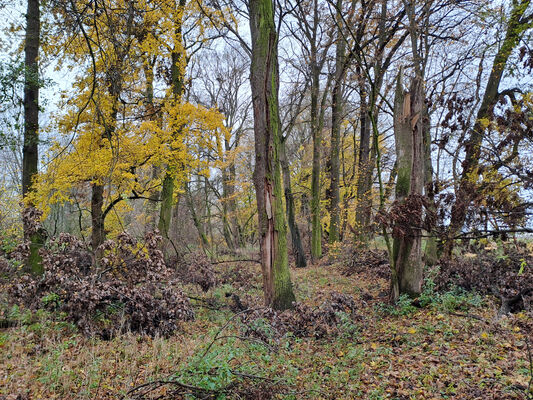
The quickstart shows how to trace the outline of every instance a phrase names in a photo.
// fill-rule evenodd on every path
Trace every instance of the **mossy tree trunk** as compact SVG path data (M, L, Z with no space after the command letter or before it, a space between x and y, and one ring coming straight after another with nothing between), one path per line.
M250 29L252 41L251 85L254 116L255 166L253 177L258 209L258 223L263 281L263 287L266 304L278 310L290 308L295 300L289 271L287 247L287 228L283 203L283 187L281 179L280 160L281 133L279 120L278 99L279 84L277 50L277 37L274 21L273 5L271 0L251 0L249 4L250 18Z
M162 184L160 199L161 203L158 226L159 231L167 243L170 239L169 234L169 230L172 216L173 194L174 196L176 168L179 166L168 165L165 174ZM174 45L174 50L171 54L171 77L172 101L177 103L181 102L183 90L183 78L185 66L184 67L185 56L182 44L178 43ZM182 41L182 20L177 20L176 37L178 41ZM178 6L180 10L177 14L181 19L183 16L183 9L186 4L186 0L180 0ZM164 246L165 249L169 246Z
M23 155L22 186L22 193L25 197L31 189L33 176L37 174L38 168L39 116L39 78L38 59L40 43L40 0L28 0L26 18L25 59L24 111L24 132ZM44 271L42 265L42 259L39 253L45 239L38 232L34 232L25 222L24 227L24 236L30 243L30 253L27 263L27 271L40 276Z
M402 293L413 297L421 293L423 278L423 266L421 260L421 243L422 207L421 199L424 183L424 129L426 123L424 110L423 81L417 77L412 79L409 92L404 92L402 81L402 72L400 71L398 78L394 106L394 130L398 171L396 189L396 203L395 208L400 220L396 222L393 233L394 237L393 245L391 287L391 300L396 301Z
M315 43L311 43L311 127L313 143L312 173L311 182L311 255L314 260L319 259L322 255L322 234L320 208L320 197L321 193L320 182L320 162L322 143L322 128L319 123L318 100L320 86L319 73L319 68L317 64L317 49Z

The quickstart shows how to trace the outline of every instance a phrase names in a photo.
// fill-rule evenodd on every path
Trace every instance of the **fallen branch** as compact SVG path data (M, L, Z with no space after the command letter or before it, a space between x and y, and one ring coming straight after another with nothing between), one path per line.
M191 385L181 382L173 380L158 380L156 381L148 382L137 386L128 391L126 395L121 399L123 400L127 399L129 395L146 388L150 389L140 394L143 396L157 389L162 386L166 385L170 385L177 386L190 392L190 393L203 394L207 394L214 395L219 394L227 389L217 390L212 390L203 388L196 386Z
M19 324L20 326L20 321L5 319L0 319L0 329L6 329L18 326Z
M229 260L215 261L210 263L213 265L215 265L224 263L239 262L252 262L256 263L261 264L261 261L256 259L235 259L233 260Z
M484 322L488 324L490 324L490 322L484 318L480 317L476 315L470 314L465 314L453 312L448 312L449 315L457 316L461 317L470 318Z
M500 298L501 302L500 308L497 314L497 318L498 317L522 310L524 305L524 296L527 296L533 293L533 288L527 288L520 291L517 295L510 297L506 297L501 294L496 288L492 287L492 291L496 296ZM522 307L520 307L520 302L522 302Z
M252 308L241 311L235 314L227 320L225 324L218 330L213 339L199 359L203 359L208 352L219 337L223 330L227 328L231 322L232 321L237 317L243 314L249 313L255 311L262 309L266 307L261 307L257 308Z
M530 373L530 377L527 389L527 392L528 396L532 396L533 374L533 358L530 345L528 336L526 334L525 339L528 352L529 365Z

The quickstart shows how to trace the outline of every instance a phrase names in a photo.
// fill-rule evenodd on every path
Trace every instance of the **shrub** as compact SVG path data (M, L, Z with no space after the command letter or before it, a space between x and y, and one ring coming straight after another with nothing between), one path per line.
M172 277L172 271L166 267L162 254L158 247L160 237L154 233L148 233L143 243L139 243L127 234L120 235L116 241L106 241L100 248L104 255L100 264L96 264L92 255L76 237L63 233L57 238L50 241L46 247L41 250L45 272L41 279L25 275L12 285L10 291L13 299L32 309L47 308L64 314L67 320L73 323L86 334L91 335L97 334L106 338L126 329L151 335L159 334L168 335L178 328L179 322L194 319L194 314L188 300Z
M319 307L313 307L300 303L294 303L294 309L278 312L268 308L264 308L243 314L241 319L244 325L244 334L266 341L273 337L278 338L290 333L297 337L312 337L317 338L334 337L344 333L347 326L354 333L356 329L354 321L357 317L355 313L356 305L352 297L332 291L328 300L324 301ZM266 326L267 321L270 327Z

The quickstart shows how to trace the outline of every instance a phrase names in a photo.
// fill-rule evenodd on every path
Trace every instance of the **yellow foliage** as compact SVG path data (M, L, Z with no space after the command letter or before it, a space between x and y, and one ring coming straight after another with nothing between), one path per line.
M154 166L163 174L167 168L175 175L177 191L193 169L209 175L209 161L200 157L200 148L217 153L218 138L227 134L222 115L217 111L183 101L168 87L163 98L154 99L157 116L153 118L142 117L146 106L137 100L145 95L146 83L143 78L149 59L166 59L175 61L181 78L185 76L186 60L182 34L182 24L194 25L195 40L201 43L205 38L208 30L213 27L213 21L202 21L200 2L187 2L185 7L178 6L176 1L171 0L154 3L148 0L136 1L135 8L144 10L140 23L144 28L143 33L117 36L117 32L128 32L129 21L126 14L130 3L126 0L113 0L113 10L123 10L108 16L104 12L86 24L86 38L81 34L60 30L43 47L44 53L62 53L60 63L80 65L80 60L88 60L87 69L76 80L73 97L68 99L63 95L60 107L65 112L56 118L56 128L62 136L51 146L45 171L37 177L35 191L27 199L41 208L46 216L50 211L50 205L71 201L75 194L87 195L86 189L90 183L105 186L104 209L109 206L115 207L115 213L107 213L106 228L111 231L120 230L121 219L130 209L124 200L130 197L144 197L161 185L163 176L152 176ZM84 2L78 1L74 5L82 10ZM64 19L60 9L57 16ZM121 46L117 46L117 40L122 41Z

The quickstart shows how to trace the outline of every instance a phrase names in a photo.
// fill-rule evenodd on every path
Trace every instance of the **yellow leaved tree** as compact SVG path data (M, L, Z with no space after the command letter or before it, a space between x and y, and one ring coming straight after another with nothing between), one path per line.
M200 14L197 3L189 8L185 1L135 2L124 0L107 0L93 4L90 9L84 2L58 2L55 11L56 18L63 22L61 31L56 33L45 47L45 51L61 54L61 63L76 72L73 94L59 105L64 111L57 119L57 129L62 135L50 150L46 170L38 176L35 190L30 200L47 212L52 204L78 200L91 210L91 245L95 251L107 236L106 218L113 211L116 221L121 219L116 207L121 202L121 213L128 212L125 200L131 199L160 200L162 205L159 227L168 235L168 216L174 193L187 178L189 172L194 168L207 169L207 160L201 160L194 150L199 146L203 148L216 146L216 137L226 130L220 112L189 103L184 99L187 53L182 31L184 26L195 27L187 30L199 47L203 45L210 26L198 23Z

